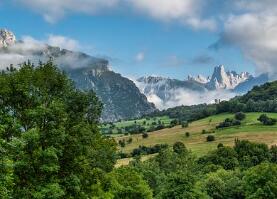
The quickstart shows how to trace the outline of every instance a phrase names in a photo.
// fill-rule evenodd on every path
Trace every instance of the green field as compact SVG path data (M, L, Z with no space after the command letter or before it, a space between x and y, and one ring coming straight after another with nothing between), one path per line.
M216 148L219 143L222 143L227 146L233 146L235 138L242 139L246 139L254 142L258 142L265 143L269 145L277 144L277 125L271 126L265 126L260 123L257 119L262 113L246 113L246 119L242 121L241 126L231 127L226 128L222 129L216 129L215 127L226 118L231 118L235 116L232 114L221 114L213 116L200 120L194 122L190 124L188 128L182 128L181 126L177 126L173 128L165 129L149 133L149 137L144 140L140 134L136 135L125 136L117 137L116 140L129 139L131 136L133 140L132 144L127 144L124 148L120 148L121 152L130 153L135 148L139 147L141 145L148 146L152 146L156 144L165 144L173 145L176 141L180 141L184 143L193 153L199 156L203 155ZM215 141L211 142L207 142L206 138L208 134L213 134L215 137ZM277 113L267 113L268 116L277 119ZM205 134L202 133L202 130L210 131L212 133ZM189 137L184 134L187 132L191 133Z
M147 130L158 125L158 124L160 120L160 123L166 126L167 125L173 120L166 116L163 117L158 117L146 118L130 120L122 120L122 121L111 124L110 123L104 124L102 124L100 128L102 133L107 134L112 134L115 136L121 135L124 134L124 129L124 128L135 124L143 127ZM118 132L118 129L122 129L123 131L123 132Z

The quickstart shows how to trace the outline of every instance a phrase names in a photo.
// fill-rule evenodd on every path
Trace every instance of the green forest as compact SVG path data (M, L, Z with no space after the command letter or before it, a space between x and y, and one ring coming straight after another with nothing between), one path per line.
M34 199L99 199L200 199L277 199L277 145L269 146L265 144L236 139L232 147L219 144L216 149L202 156L196 156L181 142L176 142L172 145L162 145L157 155L145 161L141 161L141 156L137 155L127 166L115 167L118 156L118 145L114 138L105 136L101 131L100 117L103 106L93 91L84 91L76 89L73 82L50 61L46 63L40 63L36 66L29 62L25 63L18 69L11 67L1 73L0 80L0 198L7 199L13 198ZM217 114L227 112L236 113L235 118L242 121L245 115L241 112L277 112L277 81L255 88L244 96L235 98L227 102L222 102L216 105L201 105L189 107L179 107L156 113L150 116L162 118L166 115L170 118L169 123L173 125L182 124L186 128L186 123ZM265 125L276 120L265 114L258 119ZM232 120L224 120L219 128L226 125L235 124Z

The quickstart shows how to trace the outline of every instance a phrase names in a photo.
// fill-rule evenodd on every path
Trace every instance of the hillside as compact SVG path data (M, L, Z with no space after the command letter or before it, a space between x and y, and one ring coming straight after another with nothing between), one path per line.
M85 53L72 50L63 49L59 47L53 46L37 41L35 42L31 40L17 41L15 35L11 32L4 29L0 29L0 56L7 57L18 57L18 59L10 60L7 64L3 64L2 60L0 67L5 68L12 64L15 66L29 60L35 64L39 61L45 62L49 60L49 58L53 58L54 63L61 69L65 71L76 84L78 89L95 91L97 95L100 99L104 106L103 112L101 116L102 121L116 121L120 119L133 118L141 116L152 112L156 110L154 104L148 102L146 97L142 94L133 82L127 78L113 71L109 67L109 61L105 59L92 56Z
M116 140L128 139L131 137L133 141L131 144L127 144L124 148L120 148L123 152L128 153L132 152L132 150L141 146L153 146L156 144L164 144L173 145L175 142L180 141L184 143L193 153L200 156L205 154L212 150L216 149L217 145L220 143L227 146L233 146L235 138L242 139L246 139L255 142L261 142L266 144L271 145L277 144L277 125L271 126L265 126L260 123L257 119L262 113L246 113L246 119L242 122L241 126L231 127L226 128L222 129L216 129L216 126L227 118L232 118L235 114L227 114L221 114L208 117L191 123L188 128L183 128L179 126L172 128L165 129L149 133L148 138L144 139L142 138L141 134L126 136L117 137ZM211 134L215 136L215 141L211 142L206 142L206 137ZM267 116L277 119L277 113L271 113ZM190 133L190 137L186 137L186 132ZM203 130L207 131L203 134Z

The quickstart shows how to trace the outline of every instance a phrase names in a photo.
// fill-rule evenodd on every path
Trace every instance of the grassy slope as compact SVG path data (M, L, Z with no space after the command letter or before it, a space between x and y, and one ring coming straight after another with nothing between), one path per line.
M157 122L156 123L160 120L164 125L169 125L172 120L172 119L168 118L170 117L165 116L163 117L159 117L149 118L148 120L144 118L144 119L131 120L118 122L114 123L116 129L117 128L122 128L133 125L135 124L140 125L144 127L148 130L151 127L153 122ZM109 124L105 124L107 125L103 125L100 127L102 132L105 132L105 129L107 132L107 130L111 125ZM115 128L113 131L116 137L117 132ZM145 122L145 126L144 124ZM156 126L155 124L154 126Z
M205 154L210 151L216 149L218 143L222 143L228 146L233 146L235 138L243 139L247 139L251 141L265 143L269 145L277 144L277 125L273 126L264 126L257 121L257 119L261 113L247 113L246 119L243 122L241 126L235 127L226 128L221 130L215 130L214 134L216 139L214 142L206 142L206 138L208 134L202 134L202 129L209 130L214 130L217 124L221 122L226 118L231 118L235 115L231 114L222 114L213 116L191 123L188 128L181 128L181 126L177 126L173 128L169 129L165 129L158 131L150 133L148 138L144 139L139 135L126 136L115 138L118 140L131 137L133 138L133 142L131 144L127 144L125 148L122 149L123 152L131 152L135 148L136 148L140 145L148 146L152 146L156 144L161 144L166 143L172 146L177 140L182 142L197 155L201 155ZM277 118L277 113L267 114L270 117ZM190 133L190 137L187 138L185 135L186 131Z

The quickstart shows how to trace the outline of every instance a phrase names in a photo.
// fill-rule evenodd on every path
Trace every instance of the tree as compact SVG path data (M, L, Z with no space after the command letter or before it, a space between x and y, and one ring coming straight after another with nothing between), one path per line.
M254 143L250 142L246 140L235 140L235 144L234 149L236 152L238 156L238 160L239 160L241 166L246 168L254 166L259 164L262 162L266 161L270 161L271 157L271 155L268 147L266 144Z
M175 143L174 143L173 147L173 151L178 154L187 153L188 151L185 145L181 142L177 142Z
M200 181L197 184L202 192L206 192L211 198L218 199L222 199L245 198L244 196L244 192L242 188L242 176L239 171L227 171L223 169L220 169L215 172L210 173L208 174Z
M275 164L267 163L263 163L259 165L249 169L246 173L243 179L243 187L246 193L246 198L262 198L273 199L277 198L277 165Z
M103 137L99 132L98 123L102 108L102 106L95 94L89 91L85 92L77 90L65 74L58 70L51 61L44 64L40 63L36 68L30 63L23 64L19 70L15 70L3 72L0 76L0 140L4 140L6 144L1 143L0 147L6 152L7 156L2 158L7 166L4 171L0 171L5 176L7 187L11 183L13 188L10 194L12 198L88 198L93 194L92 185L94 183L93 172L96 168L106 172L111 171L116 161L116 144L113 140Z
M206 139L208 141L206 142L211 142L215 140L215 136L213 135L208 135Z
M246 117L246 115L242 112L237 112L235 115L235 119L240 121L245 119Z
M144 139L148 138L149 135L147 133L143 133L142 136Z
M266 114L264 114L260 115L260 116L257 120L261 122L265 125L275 125L277 121L277 120L273 118L269 118Z
M220 147L213 151L211 152L206 155L199 158L198 162L205 167L206 166L212 164L220 166L225 169L228 170L234 169L239 166L238 157L237 153L236 152L233 148L229 147Z
M110 174L114 183L111 188L111 192L113 195L115 199L140 199L142 198L147 199L151 199L152 197L152 192L150 188L146 182L143 179L134 169L127 167L122 167L120 168L115 170Z

